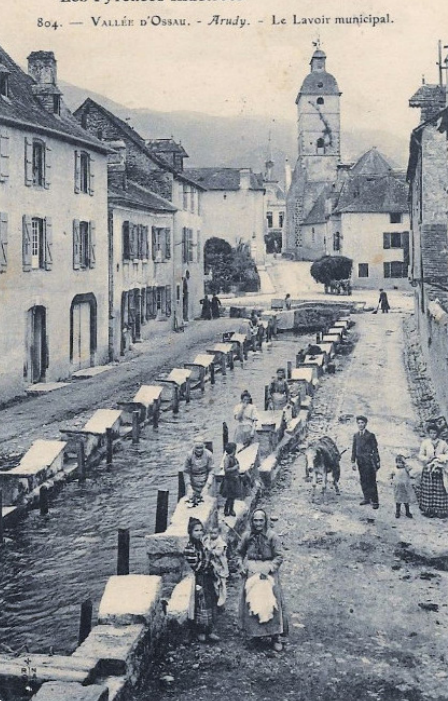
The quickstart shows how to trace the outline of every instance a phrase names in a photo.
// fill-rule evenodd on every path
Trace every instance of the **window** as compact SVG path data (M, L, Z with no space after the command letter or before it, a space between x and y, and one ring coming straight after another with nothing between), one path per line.
M74 190L77 194L82 193L92 195L94 194L94 172L93 167L94 159L89 153L82 151L74 151Z
M51 149L44 141L37 139L33 139L26 137L25 140L25 184L29 187L35 187L48 189L50 185L51 157Z
M87 221L73 220L73 270L82 270L94 268L96 263L95 223L92 221Z
M284 220L284 216L285 216L283 212L280 212L279 215L279 228L283 228Z
M196 212L195 211L195 192L194 188L191 188L190 195L190 208L192 213Z
M193 262L193 230L184 226L182 234L182 262L184 263Z
M268 229L273 227L273 213L271 212L267 212L266 215Z
M318 155L326 154L325 153L325 143L323 138L319 138L316 143L316 151Z
M43 142L38 141L34 139L32 149L32 163L33 185L35 187L43 187L45 182L45 148Z
M171 259L171 233L170 228L152 227L152 259L156 262L162 262Z
M53 95L53 113L59 115L60 115L61 102L61 98L60 95Z
M408 274L408 268L407 264L401 261L391 261L393 262L383 264L385 278L407 278Z
M317 102L318 105L323 105L324 103L324 98L322 97L318 97L316 102Z
M361 278L368 278L369 276L369 267L368 263L362 263L358 264L358 277Z
M131 261L131 251L130 232L129 221L124 221L122 227L122 239L123 257L123 261Z
M333 249L335 252L339 252L341 247L340 244L340 233L338 232L334 232L333 239Z
M402 214L400 213L390 213L390 223L401 223L402 221Z
M22 253L23 259L23 270L27 272L39 269L51 270L53 261L52 252L52 223L49 217L43 218L24 215L22 227L23 227Z
M388 249L392 248L399 249L404 248L405 242L408 236L408 232L394 232L390 233L386 232L383 235L383 248Z
M9 76L8 72L2 71L0 71L0 96L3 97L8 97L9 95Z

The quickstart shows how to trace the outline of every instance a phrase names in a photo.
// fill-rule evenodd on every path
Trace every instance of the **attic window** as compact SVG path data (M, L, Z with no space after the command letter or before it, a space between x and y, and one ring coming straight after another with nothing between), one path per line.
M61 98L60 95L53 95L53 113L59 115L60 115L61 102Z
M9 97L9 73L5 71L0 71L0 96L3 97Z
M316 104L323 105L324 103L324 98L322 97L318 97L316 102L318 103Z
M401 223L402 221L402 214L398 212L393 212L391 213L390 214L390 223Z

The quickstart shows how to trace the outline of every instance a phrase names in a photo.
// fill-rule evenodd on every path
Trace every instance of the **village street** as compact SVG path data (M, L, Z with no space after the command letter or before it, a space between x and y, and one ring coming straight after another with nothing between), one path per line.
M184 701L235 698L340 701L447 699L448 588L446 522L422 518L415 504L412 508L414 519L395 519L392 489L389 477L395 454L404 453L415 468L421 428L409 394L403 359L404 342L403 323L410 300L404 299L404 308L398 309L398 295L390 315L359 314L352 333L357 342L352 355L341 359L337 374L326 376L316 394L309 437L326 434L336 439L341 451L349 448L355 427L355 415L361 411L369 416L369 427L378 437L382 464L379 476L380 510L358 505L361 495L358 476L350 468L350 450L342 458L341 496L337 497L331 489L326 506L319 495L311 504L309 484L304 481L304 455L298 454L285 467L282 479L274 491L260 502L275 519L274 526L283 536L285 551L282 580L290 618L290 637L282 653L247 647L237 628L239 576L233 575L227 609L218 624L221 643L205 646L195 642L174 649L166 656L155 681L140 694L139 701L174 698Z

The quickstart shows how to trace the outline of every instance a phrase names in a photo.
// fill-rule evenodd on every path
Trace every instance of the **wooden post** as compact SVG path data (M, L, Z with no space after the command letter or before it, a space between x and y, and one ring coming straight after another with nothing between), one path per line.
M180 394L179 390L179 386L177 384L173 384L173 401L172 406L173 414L178 414L179 412L179 394Z
M204 367L200 367L199 371L200 373L200 387L202 394L205 390L205 376L206 370Z
M78 440L76 447L77 454L78 474L78 478L79 482L85 481L86 477L86 471L85 450L85 446L83 440Z
M265 385L264 400L264 410L266 411L268 410L269 402L269 385Z
M48 491L46 486L41 486L39 492L39 496L40 514L43 516L47 515L49 510L48 501Z
M91 599L86 599L81 605L80 623L79 627L78 642L78 647L86 640L89 635L91 631L92 625L92 611L93 607Z
M243 343L243 355L245 360L247 360L248 356L248 343L249 343L247 339L245 339Z
M215 366L213 362L210 367L210 381L211 385L214 385L215 383Z
M155 401L153 408L153 414L152 419L153 427L154 429L158 429L159 422L160 406L160 399L159 399Z
M182 470L178 472L178 497L177 501L180 501L186 494L186 489L184 473Z
M132 444L138 444L140 439L140 411L136 410L132 412Z
M266 330L266 343L268 343L270 341L271 337L271 320L269 320L268 323Z
M3 518L3 494L1 488L0 490L0 545L3 545L4 541L4 537Z
M225 376L226 374L226 365L227 367L226 358L226 354L222 353L221 356L221 367L222 375Z
M226 422L223 422L223 451L229 441L229 434L228 427Z
M157 498L156 515L155 533L161 533L165 531L167 527L168 523L168 514L169 490L158 490Z
M229 366L230 370L234 371L234 357L233 350L231 350L229 356Z
M291 361L287 361L287 379L290 380L292 375L292 363Z
M112 465L113 461L113 432L112 428L106 428L106 462L108 466Z
M185 400L187 404L190 403L191 397L191 393L190 378L187 378L186 380L185 399Z
M129 575L129 562L130 540L130 536L129 529L121 528L118 531L118 539L117 562L117 575Z
M316 333L316 343L319 344L321 343L322 339L322 331L321 333L320 331Z

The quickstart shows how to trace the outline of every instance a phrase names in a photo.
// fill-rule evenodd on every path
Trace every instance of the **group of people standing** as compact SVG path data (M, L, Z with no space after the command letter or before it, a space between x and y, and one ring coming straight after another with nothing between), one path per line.
M222 305L220 300L215 293L210 300L209 295L205 294L203 299L199 300L202 307L201 314L201 319L207 320L216 319L220 317L220 309Z
M238 570L242 578L239 607L239 625L246 637L251 640L270 639L274 650L280 652L283 648L283 636L287 634L288 627L279 575L279 570L283 561L283 549L280 539L270 526L267 514L264 510L257 508L251 515L248 529L240 541L237 553ZM205 533L202 522L195 518L190 518L188 526L189 539L184 552L185 559L193 571L195 578L194 610L191 614L199 642L218 642L219 637L214 630L218 612L224 609L226 598L226 582L229 575L226 556L226 545L218 528L212 528L209 533Z

